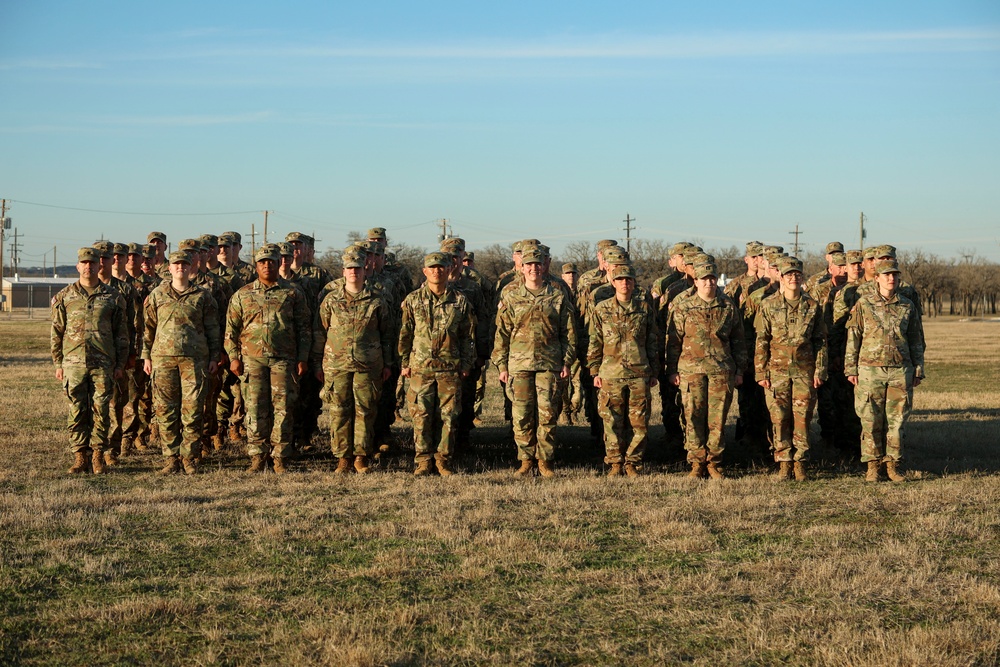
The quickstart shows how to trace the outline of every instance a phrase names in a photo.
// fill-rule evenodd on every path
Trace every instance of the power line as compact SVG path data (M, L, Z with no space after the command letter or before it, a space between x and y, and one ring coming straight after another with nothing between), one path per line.
M231 215L260 214L260 210L222 212L200 213L163 213L124 211L106 210L64 206L18 200L6 200L13 203L66 210L110 214L148 216L186 217L187 216L218 216Z

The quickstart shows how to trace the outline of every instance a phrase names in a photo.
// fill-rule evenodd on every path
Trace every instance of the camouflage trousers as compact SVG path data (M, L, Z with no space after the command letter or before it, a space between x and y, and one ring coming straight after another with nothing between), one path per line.
M413 372L409 379L407 397L412 423L416 457L417 461L430 460L436 453L440 459L447 460L454 453L459 414L461 407L462 379L459 372L439 371L441 372Z
M581 363L577 359L570 368L570 376L566 379L561 379L561 392L562 414L571 415L579 411L582 404Z
M487 377L487 369L489 366L488 364L483 366L476 384L474 406L474 418L481 418L483 406L485 398Z
M628 379L604 379L598 395L598 408L604 424L605 456L605 463L641 463L646 448L648 427L651 409L651 390L645 378L630 378Z
M326 372L324 398L329 408L331 443L331 453L338 458L361 456L371 456L374 449L374 436L375 420L382 392L381 370L371 372Z
M214 374L206 374L206 406L203 417L203 436L208 437L216 435L219 431L219 422L216 409L214 409L218 404L220 394L222 387L222 377L221 368Z
M242 395L242 389L238 377L227 368L223 372L219 396L216 408L217 422L222 425L236 426L244 421L245 411Z
M809 461L809 429L817 399L812 377L772 378L772 388L764 391L773 429L772 446L775 462L802 461Z
M121 378L113 381L113 389L111 407L111 412L113 419L113 423L109 437L108 449L120 455L125 423L125 409L129 399L128 376L134 369L125 369Z
M245 404L248 451L249 456L270 454L274 458L286 458L292 454L291 449L294 429L293 420L295 405L298 397L299 383L295 360L244 357L244 373L241 378L243 399Z
M685 427L685 448L688 462L721 462L724 449L724 429L733 393L732 376L712 374L680 374L680 388L683 400Z
M773 439L772 433L772 419L766 390L758 384L754 369L749 369L744 372L742 384L736 389L739 415L736 438L762 442Z
M134 368L127 371L128 391L128 397L124 417L123 438L127 441L134 440L138 437L148 438L150 430L150 413L146 409L143 399L147 392L150 377L143 370L140 362Z
M476 386L482 370L474 367L467 377L462 380L462 390L460 411L457 430L457 444L460 448L467 447L475 416L475 398Z
M163 356L152 358L152 380L155 416L158 426L161 449L164 456L178 455L184 458L195 456L200 450L203 416L206 408L208 360L189 357Z
M855 389L855 407L862 423L861 462L888 460L899 461L903 459L903 445L904 427L912 408L913 367L882 367L860 366L858 372L858 383Z
M511 374L510 386L513 395L512 416L514 439L518 449L518 460L533 460L554 461L556 446L555 430L561 407L561 397L559 391L559 373L551 371L522 371Z
M81 365L63 365L63 387L70 402L68 425L70 436L71 449L74 453L88 450L101 451L107 448L110 429L110 410L114 383L112 369L96 368L89 369Z

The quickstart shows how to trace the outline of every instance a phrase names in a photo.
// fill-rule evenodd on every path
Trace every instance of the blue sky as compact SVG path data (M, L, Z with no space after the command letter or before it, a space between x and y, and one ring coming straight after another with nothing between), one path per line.
M869 241L952 256L969 249L1000 262L1000 6L995 0L879 3L715 2L358 3L50 2L10 1L0 6L0 81L4 95L0 111L0 196L14 200L9 215L23 237L22 265L36 264L56 244L62 258L97 237L138 242L151 228L166 231L172 241L205 232L260 229L267 208L272 236L295 230L317 233L321 246L342 246L349 231L385 225L391 239L429 247L435 243L435 219L446 218L472 248L537 236L558 250L570 241L620 237L626 211L637 219L635 237L673 241L695 237L716 248L755 239L790 245L796 223L804 246L815 251L831 239L857 246L859 212L868 215ZM209 216L144 215L154 213L227 213ZM51 206L134 213L97 213Z

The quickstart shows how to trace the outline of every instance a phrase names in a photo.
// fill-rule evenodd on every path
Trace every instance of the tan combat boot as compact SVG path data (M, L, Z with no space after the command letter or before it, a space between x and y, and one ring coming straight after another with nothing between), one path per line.
M149 450L149 436L140 435L134 442L134 446L136 451L141 452Z
M345 475L349 473L352 465L352 461L350 457L344 456L339 459L335 474Z
M104 455L100 452L95 450L92 454L91 466L93 474L103 474L107 472L104 460Z
M542 477L551 478L557 476L551 462L544 460L539 459L538 462L538 468L539 472Z
M78 451L74 453L74 464L68 469L68 473L73 474L79 474L88 473L90 465L86 451Z
M440 456L436 457L436 466L439 473L442 477L451 476L455 474L455 470L451 466L447 458Z
M866 482L880 482L880 469L881 465L879 461L872 460L867 463L867 471L865 477Z
M793 474L793 463L790 461L779 461L779 470L775 473L774 478L779 481L786 481L791 479Z
M640 472L640 468L636 464L630 463L626 463L624 467L625 474L629 477L639 477L641 473Z
M365 456L356 456L353 463L355 469L358 474L368 474L371 470Z
M515 476L523 477L531 475L534 463L530 458L526 460L522 460L520 467L514 473Z
M891 482L902 482L906 481L905 475L900 469L897 461L891 460L886 462L886 473Z
M796 481L807 481L809 478L807 473L807 469L805 463L801 461L796 461L794 464L794 477Z
M247 470L247 472L256 473L263 473L266 468L266 460L264 456L259 454L252 456L250 465Z
M121 457L127 456L134 453L135 450L133 438L123 438L121 445Z
M197 459L191 457L187 458L183 458L182 463L185 474L189 475L193 475L197 473Z
M242 443L242 439L241 437L239 428L235 425L231 425L228 430L228 435L230 442L237 443Z
M181 468L180 458L176 455L171 455L165 459L165 465L156 473L159 475L167 475L179 472Z
M704 477L705 471L705 464L700 461L692 461L691 464L691 470L688 474L687 477L694 479L700 479Z
M286 474L288 472L288 468L286 465L286 459L283 457L274 457L272 460L275 474L280 475Z
M714 461L707 464L707 471L710 478L714 480L720 480L725 479L725 475L721 466L721 463L715 462Z
M608 472L608 477L621 476L622 474L622 465L619 463L612 463Z
M105 466L110 467L115 466L119 464L119 460L118 456L114 450L109 449L105 451L103 457Z
M416 466L414 470L414 476L429 476L432 472L432 460L428 458L426 459L421 459L416 461Z
M223 450L225 446L225 440L224 435L220 432L213 436L211 440L212 445L212 449L217 452Z

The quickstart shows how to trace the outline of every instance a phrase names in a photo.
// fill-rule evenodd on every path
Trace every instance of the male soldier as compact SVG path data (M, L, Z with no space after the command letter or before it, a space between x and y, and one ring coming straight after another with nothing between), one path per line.
M653 283L650 290L654 299L661 299L666 293L669 286L685 277L684 265L685 267L684 255L689 249L696 248L699 253L703 251L699 248L688 242L679 242L670 247L669 251L668 266L673 270L668 274L656 279Z
M816 390L827 380L827 353L826 330L822 307L802 290L802 262L796 258L789 258L779 262L780 290L763 299L755 320L756 342L755 364L757 381L764 391L772 422L774 459L779 465L778 480L787 480L793 477L800 482L808 479L806 466L809 456L809 427L816 401Z
M228 309L225 344L232 372L242 378L246 413L248 452L252 459L248 472L265 472L269 442L275 474L287 473L286 460L291 452L293 429L292 419L293 407L297 398L299 377L306 372L312 345L307 309L299 291L278 275L279 254L270 248L261 248L255 256L258 279L242 288L233 296Z
M242 277L232 268L223 262L221 258L228 258L232 255L233 237L224 235L214 237L210 235L205 235L205 240L215 239L216 254L213 261L211 258L208 263L209 270L227 284L234 293L245 284Z
M154 265L156 254L156 246L147 243L142 246L142 271L153 287L161 281L156 272Z
M138 293L130 284L113 275L114 257L114 243L110 241L98 241L92 245L101 252L101 262L99 276L100 280L121 294L126 303L126 324L129 343L129 356L126 366L126 372L115 378L111 407L114 418L114 425L110 435L108 448L104 453L106 466L116 465L122 449L125 407L128 402L128 385L127 372L134 368L141 345L142 327L141 304Z
M293 248L292 269L309 277L322 287L327 285L333 278L327 270L311 262L314 251L314 239L310 236L300 232L292 232L286 235L285 241L291 243Z
M500 297L493 360L498 369L501 382L511 384L513 396L513 429L521 465L515 474L519 476L530 475L537 458L539 474L546 477L554 476L553 461L556 447L555 430L560 407L559 380L568 378L570 366L576 356L577 334L573 307L567 292L545 279L545 256L535 247L522 253L522 281L506 288Z
M512 255L513 267L500 275L496 283L494 291L494 301L492 311L494 315L491 319L491 338L495 338L495 328L496 321L495 314L498 308L500 296L504 288L513 281L520 279L521 273L522 242L518 241L512 244ZM512 421L512 402L508 387L505 383L501 383L501 387L504 404L504 420L508 422Z
M105 473L104 448L109 446L110 408L115 382L122 378L131 350L127 326L126 302L119 292L104 283L99 279L100 251L93 248L81 248L78 252L77 270L81 279L59 292L52 301L51 353L56 368L55 376L62 384L70 403L68 426L74 462L68 473L75 474L88 472L90 457L94 474Z
M827 263L827 267L823 270L811 276L805 283L803 288L808 294L812 295L815 288L819 285L830 280L834 272L832 259L833 253L844 253L844 247L842 243L834 241L827 244L825 250L825 259Z
M152 262L153 269L156 275L162 280L170 280L169 267L169 263L166 256L167 238L163 232L153 231L148 234L147 239L147 243L155 248L155 256Z
M598 263L597 267L584 272L579 277L576 289L578 310L583 314L586 304L586 300L592 290L607 282L607 265L604 252L607 248L617 247L617 241L609 239L597 241L596 248L596 258Z
M127 370L128 392L124 415L122 453L128 453L134 448L142 452L147 448L150 434L149 415L144 411L143 398L149 388L149 377L138 363ZM134 242L127 245L126 280L137 291L139 304L143 303L157 282L143 273L143 246Z
M325 385L325 396L330 413L331 451L338 460L337 474L347 474L352 466L361 475L369 472L368 460L374 449L374 422L384 381L389 377L394 355L394 317L387 302L367 285L365 279L366 256L351 246L342 256L343 278L331 282L327 295L319 306L314 336L313 361L317 379Z
M423 272L425 277L423 285L407 296L402 305L402 319L398 347L402 376L410 379L407 400L409 405L416 453L414 474L420 476L432 474L432 462L436 461L438 473L444 476L454 474L450 459L454 451L462 389L462 380L470 374L476 362L473 309L465 295L452 286L449 281L453 260L445 253L437 252L425 255Z
M668 381L682 388L685 429L685 446L692 469L689 478L702 478L706 470L713 479L722 479L723 431L734 387L742 383L743 371L748 365L742 321L735 305L717 286L717 268L712 262L695 265L695 293L677 300L669 310L665 353Z
M610 465L609 476L621 476L623 463L625 473L631 477L638 476L646 446L651 404L651 387L656 385L658 372L655 366L659 360L659 335L651 302L637 293L635 287L635 272L632 266L624 264L611 267L609 276L615 289L615 296L599 303L592 309L589 326L590 333L587 361L594 384L600 391L599 410L604 422L605 462Z
M367 237L369 241L374 241L380 245L385 255L385 265L384 269L389 275L398 287L400 300L413 291L414 287L413 280L408 271L405 267L396 263L394 254L387 251L388 240L385 228L377 227L368 230Z
M732 280L725 287L724 292L741 308L743 300L748 296L755 284L760 281L761 269L764 246L760 241L751 241L746 243L746 253L744 259L747 266L747 272Z
M924 377L924 349L919 310L911 301L897 292L900 277L896 260L881 260L876 266L877 290L860 298L854 307L848 323L845 374L855 387L856 409L862 421L862 462L867 463L866 481L878 482L883 463L889 479L895 482L906 481L900 466L903 456L903 430L911 409L913 388L919 385Z
M220 245L218 258L220 263L231 269L237 274L244 285L252 282L257 278L255 266L243 260L240 256L243 247L241 241L241 234L234 231L225 231L219 238L226 237L229 241L229 245L224 248Z
M185 473L191 475L197 472L196 461L202 442L208 380L215 372L222 349L217 303L208 290L192 283L189 269L193 253L178 250L169 255L171 281L164 281L151 292L144 305L145 328L142 355L144 372L154 378L155 407L162 452L166 460L159 474L171 474L180 471L182 464Z

